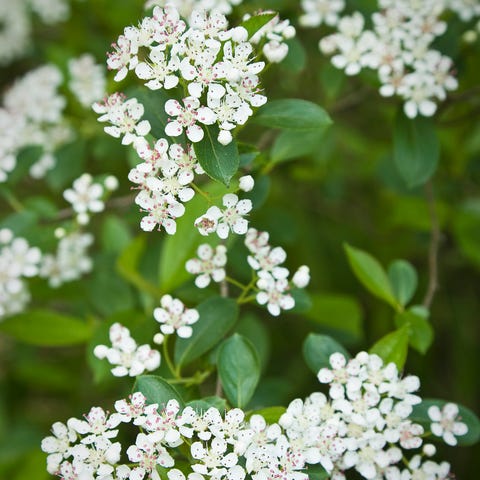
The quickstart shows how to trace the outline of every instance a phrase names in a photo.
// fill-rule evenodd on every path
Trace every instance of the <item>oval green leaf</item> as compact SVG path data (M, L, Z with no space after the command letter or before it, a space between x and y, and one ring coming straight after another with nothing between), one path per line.
M395 122L393 139L394 145L394 162L400 175L410 189L411 188L422 185L431 178L437 167L440 154L440 146L438 137L435 130L433 120L426 118L420 116L414 119L409 119L401 112L397 117Z
M232 406L242 408L247 405L254 393L260 377L260 363L254 347L252 343L240 334L235 334L220 345L218 356L218 374L225 394Z
M219 130L217 126L213 125L211 126L202 126L205 133L202 141L194 143L194 148L197 159L204 170L211 178L228 186L229 186L231 178L235 175L239 167L239 155L237 145L234 140L227 145L223 145L218 142L217 138Z
M193 332L191 337L187 339L178 338L175 345L174 357L176 365L185 365L191 362L207 352L220 342L234 325L238 316L238 307L236 302L232 299L214 296L201 303L197 308L200 317L198 321L192 326Z
M353 271L357 278L371 293L387 302L396 309L400 309L398 303L393 293L389 278L381 265L373 256L366 252L344 243L345 252L346 251L349 263Z
M248 34L248 38L250 38L269 22L278 15L275 11L274 13L263 13L256 15L252 16L246 20L243 21L239 26L243 27L247 30Z
M315 375L317 374L320 369L325 367L329 368L330 366L329 359L332 354L338 352L344 355L347 359L351 356L344 347L330 336L310 333L304 341L302 350L304 358L308 366Z
M190 406L199 414L200 414L208 410L209 408L214 407L222 413L226 411L227 405L225 399L217 396L211 396L200 399L187 402L186 406Z
M414 349L423 354L425 354L433 342L434 334L433 328L429 321L423 316L416 314L411 310L399 313L395 317L395 323L397 327L407 326L409 338L409 343Z
M290 130L313 130L324 129L332 123L332 121L327 112L320 106L312 102L300 99L283 99L279 100L270 101L260 108L252 118L252 122L266 127Z
M165 406L169 400L174 399L178 401L182 409L184 406L184 402L177 390L161 377L153 375L142 375L137 378L133 387L132 392L141 392L146 398L148 404L156 403L161 408Z
M476 414L471 409L457 403L459 410L458 420L466 424L468 428L468 432L464 435L456 437L459 446L470 446L476 444L480 439L480 421ZM439 399L431 399L425 398L420 404L413 406L413 411L409 418L414 422L422 425L426 431L430 431L430 426L432 422L428 415L428 409L432 406L437 406L441 409L449 402ZM442 438L432 435L427 438L443 443Z
M396 260L390 264L388 270L388 276L394 294L399 303L404 306L411 300L416 290L418 282L417 274L415 268L408 262L404 260Z
M407 358L409 338L409 329L407 325L405 325L400 328L386 335L374 344L370 350L370 353L376 354L382 358L386 364L394 362L400 371L403 367Z
M34 345L51 347L60 346L66 346L86 343L92 334L92 327L81 319L71 316L60 314L46 310L35 310L8 318L0 324L0 333L4 333L22 342Z

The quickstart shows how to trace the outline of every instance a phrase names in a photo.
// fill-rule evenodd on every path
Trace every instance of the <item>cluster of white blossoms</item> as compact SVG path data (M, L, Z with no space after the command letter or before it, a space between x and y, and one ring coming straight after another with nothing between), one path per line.
M79 57L69 60L68 66L70 77L69 87L82 106L87 108L91 107L93 103L98 101L105 97L106 87L106 77L104 69L102 65L96 64L95 59L91 54L85 54Z
M348 362L339 352L330 356L331 369L323 368L318 373L319 381L331 385L328 396L317 391L304 400L298 398L292 401L277 423L268 424L263 416L254 413L247 419L245 412L236 407L222 414L215 406L199 411L189 405L182 410L178 401L171 399L165 405L149 404L142 393L136 392L127 399L115 402L115 413L109 415L98 407L92 408L84 420L70 418L66 425L58 422L51 427L53 435L42 440L42 449L48 454L47 467L49 472L65 479L140 480L147 478L159 480L158 467L163 467L169 480L243 480L248 477L257 480L275 479L292 480L309 480L309 466L321 465L333 480L343 480L347 471L353 469L365 479L410 480L420 479L443 480L451 477L449 463L437 463L429 459L437 452L432 444L422 445L423 428L409 419L413 406L422 400L415 393L419 387L419 379L413 376L401 378L394 364L385 365L378 356L362 352ZM115 441L120 423L132 424L140 429L135 442L124 448L129 464L120 464L122 445ZM404 451L414 451L414 455L408 460ZM453 408L448 415L454 421ZM449 430L444 421L444 430Z
M145 10L157 6L164 7L168 4L172 4L179 12L182 17L187 18L191 15L194 10L203 10L207 12L217 12L224 15L232 14L233 7L241 4L244 0L147 0L145 3Z
M280 63L288 54L289 48L285 41L295 37L296 31L288 19L282 20L279 15L277 15L261 28L250 38L250 42L255 45L262 44L262 53L269 62L274 63ZM244 18L245 21L251 16L247 14ZM263 14L274 13L267 11L262 11Z
M109 336L112 346L98 345L94 348L94 355L100 359L107 359L110 364L114 365L110 372L115 376L120 377L128 375L132 377L140 375L145 371L152 371L158 368L161 361L161 357L159 352L151 348L148 344L140 345L131 337L129 329L119 323L114 323L109 330Z
M211 280L218 283L223 281L226 277L225 267L227 262L227 248L223 245L219 245L214 248L208 244L203 244L198 247L197 252L198 258L189 259L186 263L186 271L197 276L195 279L195 285L199 288L206 288L211 282Z
M190 186L196 174L204 174L203 170L197 161L193 148L189 146L185 149L181 144L169 144L166 139L159 139L152 148L147 141L142 139L136 142L136 149L138 154L143 161L130 171L128 178L134 183L139 191L134 202L147 214L141 220L141 228L146 231L152 231L157 225L159 230L163 227L168 234L174 234L176 230L176 218L181 217L185 211L184 203L192 199L195 192Z
M269 234L266 232L260 232L253 228L249 228L245 238L245 244L251 254L247 258L250 267L255 270L258 277L258 280L256 285L259 291L256 296L257 302L262 305L266 305L270 314L276 316L280 315L281 311L292 309L295 305L295 300L289 292L292 286L299 288L303 288L307 286L310 280L309 269L307 266L301 266L294 275L291 282L288 279L290 273L289 270L281 265L285 262L287 256L285 250L280 247L276 247L272 248L269 244Z
M174 299L169 295L164 295L160 301L161 307L154 308L153 315L155 320L160 323L160 329L163 335L170 335L175 333L182 338L187 338L191 337L193 331L191 326L199 320L199 314L197 310L192 308L186 308L184 304L178 299ZM163 337L156 335L154 339L155 343L161 343Z
M69 0L0 0L0 66L7 65L16 59L22 57L27 51L31 42L32 21L31 10L37 15L44 24L51 25L65 20L70 16Z
M36 146L42 149L41 157L30 167L30 174L35 178L40 178L49 170L55 166L56 161L53 154L58 147L68 142L72 137L71 129L67 126L62 114L66 104L65 98L59 94L59 87L62 82L62 76L60 70L52 65L45 65L29 72L15 83L5 94L3 100L3 106L0 110L0 182L6 181L9 173L15 168L18 155L23 148Z
M226 145L232 141L232 130L238 125L243 125L253 113L252 107L258 107L266 103L266 97L259 93L260 87L258 75L264 68L264 62L256 61L253 46L248 40L248 31L242 27L228 29L228 20L221 14L216 12L209 14L204 11L194 10L187 21L183 20L173 5L169 4L165 8L155 7L152 16L144 18L138 27L127 27L114 45L114 50L108 55L107 66L116 71L115 80L120 81L125 78L129 70L134 70L137 77L144 81L146 87L152 90L164 89L170 90L182 84L185 97L180 101L172 98L166 101L164 108L170 119L164 131L170 137L180 136L184 131L190 142L200 142L204 136L202 125L217 124L219 128L218 141ZM144 136L149 131L136 131L137 135Z
M307 464L320 464L336 480L346 479L345 471L353 469L365 479L408 480L418 478L445 479L449 476L450 466L445 462L439 464L423 458L435 454L435 448L431 445L424 445L423 454L417 454L408 462L404 456L404 450L418 450L423 444L424 427L409 420L413 405L421 403L421 398L414 393L420 388L419 378L412 376L401 378L394 363L384 365L380 357L361 351L355 358L348 360L340 353L330 355L330 368L322 368L318 374L319 382L329 385L329 394L315 393L304 400L294 399L278 422L285 430L289 443L298 447ZM421 471L428 476L417 476Z
M78 279L83 275L90 272L93 266L92 260L87 253L88 248L93 244L93 235L76 231L67 234L60 229L61 236L55 254L44 254L40 268L39 275L43 278L47 278L50 286L53 288L57 288L65 283L71 282Z
M8 229L0 229L0 322L3 317L22 312L30 299L28 287L24 279L33 277L37 275L39 271L39 267L42 257L40 250L36 247L31 247L27 241L23 238L15 237L12 231Z
M91 213L97 213L103 211L105 207L104 199L108 191L118 188L118 180L112 176L108 176L103 184L94 181L90 174L84 173L73 182L73 186L63 192L63 196L72 206L72 208L76 214L76 220L81 225L85 225L89 223Z
M355 75L365 68L376 70L381 84L380 95L387 97L397 95L403 99L405 114L411 119L418 115L431 116L436 112L437 106L436 102L445 100L448 91L456 90L458 83L453 75L454 67L452 59L432 47L433 42L447 30L447 23L440 19L446 9L453 9L464 21L480 14L477 2L445 0L428 0L420 2L409 0L378 0L379 10L371 15L372 30L365 28L365 19L359 11L344 17L339 16L345 5L343 0L328 1L322 0L303 0L304 13L299 20L303 26L316 26L322 23L335 27L337 31L321 39L320 48L323 53L332 56L332 64L349 75Z

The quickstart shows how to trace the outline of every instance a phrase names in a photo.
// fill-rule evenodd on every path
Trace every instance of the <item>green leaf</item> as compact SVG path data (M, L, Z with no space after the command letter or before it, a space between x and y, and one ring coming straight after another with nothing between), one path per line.
M281 132L277 137L272 147L270 155L271 161L273 163L278 163L312 154L319 149L322 141L323 132L327 125L323 129L299 131L286 130Z
M327 329L337 331L345 334L345 337L353 341L359 340L363 337L362 320L362 311L360 306L354 297L346 295L336 294L311 294L312 308L304 314L316 324Z
M286 412L286 408L282 406L270 406L272 407L267 407L259 410L255 410L248 415L248 419L255 414L260 415L266 420L267 424L277 423L282 415Z
M302 72L305 68L307 63L307 53L304 47L297 37L289 39L285 42L288 47L288 54L281 63L281 68L295 74Z
M252 343L240 334L235 334L222 343L219 349L218 356L218 372L224 392L227 398L233 406L241 408L245 407L253 395L256 387L260 378L260 365L256 351Z
M166 93L164 90L160 90L152 91L146 88L137 86L126 90L125 93L129 98L137 98L139 102L143 105L145 110L142 119L149 121L151 128L151 134L156 138L166 138L165 128L168 123L168 115L164 108L166 101L171 98L171 94ZM175 139L178 143L182 143L180 138Z
M373 294L387 302L397 310L399 306L395 297L388 277L380 263L372 256L366 252L344 243L345 252L346 251L349 263L358 280Z
M434 331L432 326L426 318L415 313L410 309L409 311L398 313L395 317L395 323L398 328L405 326L408 328L409 342L412 347L420 353L425 354L433 341L434 335Z
M176 365L185 365L191 362L207 352L220 342L236 322L238 315L238 307L236 302L232 299L215 296L209 298L197 307L199 314L199 319L196 323L192 325L193 332L191 337L187 339L178 338L175 345L174 357Z
M271 339L269 333L263 322L260 320L254 314L248 313L240 319L236 331L236 332L242 335L252 342L258 355L262 370L266 367L269 359L271 346L270 347Z
M178 401L182 409L185 406L182 398L175 388L162 378L163 377L152 375L141 375L143 376L138 376L133 387L132 392L141 392L146 397L148 405L149 404L157 403L160 408L164 407L170 399L174 399Z
M302 99L284 99L278 100L270 101L260 108L252 118L251 122L271 128L276 128L290 130L313 130L324 129L332 123L332 121L327 113L323 108L316 104Z
M330 479L330 474L319 464L315 464L313 465L308 465L306 472L308 475L309 480L326 480Z
M0 332L7 334L20 341L34 345L41 346L66 346L86 343L92 334L92 329L90 325L78 318L71 316L60 314L46 310L34 310L8 318L0 324Z
M102 246L105 251L114 253L118 253L125 249L132 240L132 236L126 222L122 219L113 215L108 215L104 220L102 225L101 236Z
M401 112L397 117L395 122L393 139L394 143L394 162L399 173L406 184L410 188L422 185L428 181L436 170L440 154L440 148L439 141L434 126L433 120L422 117L418 117L414 119L409 119Z
M304 358L308 366L314 374L317 374L320 369L326 367L330 367L329 359L332 354L338 352L344 355L347 359L351 356L344 347L330 336L310 333L304 341L302 349Z
M384 336L371 347L370 353L376 354L382 358L386 364L393 362L397 365L398 369L401 370L405 363L408 351L409 333L409 329L407 325L403 325L402 327Z
M396 298L401 305L404 306L411 300L416 290L418 282L417 274L415 268L408 262L404 260L396 260L390 264L388 268L388 275L393 292Z
M225 411L227 407L226 400L223 398L216 396L211 396L209 397L205 397L201 399L190 401L185 405L192 407L197 413L201 414L207 410L211 407L215 408L221 412Z
M228 187L231 179L237 171L239 166L239 156L236 142L232 141L227 145L223 145L218 142L217 138L219 130L216 125L203 127L205 135L202 141L194 143L194 150L199 163L208 175L213 179L224 184Z
M464 435L456 437L459 446L468 446L475 445L480 439L480 421L476 414L471 410L463 405L457 404L459 408L458 420L466 424L468 428L468 432ZM421 424L426 431L430 431L430 426L432 422L428 415L428 409L432 406L436 405L441 409L449 402L439 399L430 399L426 398L419 404L413 406L413 412L409 417L413 422ZM443 442L442 438L431 435L428 440L434 440L438 442Z
M263 13L256 15L252 16L246 20L243 21L239 26L243 27L247 30L248 34L248 38L250 38L263 27L274 18L278 15L276 12L274 13Z
M127 280L143 292L147 293L157 298L161 296L161 292L159 290L140 274L138 266L146 248L146 238L143 234L135 238L121 253L116 264L118 272Z

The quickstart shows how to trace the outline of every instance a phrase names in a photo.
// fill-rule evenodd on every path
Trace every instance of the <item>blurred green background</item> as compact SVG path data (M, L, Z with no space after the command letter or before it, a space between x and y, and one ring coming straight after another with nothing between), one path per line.
M407 189L393 163L393 128L400 102L378 96L375 77L367 74L348 79L319 54L317 45L321 30L299 30L285 63L270 68L262 83L269 98L305 98L324 106L335 123L320 137L310 139L316 144L315 152L277 164L258 184L256 207L250 218L252 226L270 231L272 244L285 247L292 271L302 263L311 267L310 303L276 319L255 306L245 308L240 328L255 337L265 363L264 377L250 406L284 405L321 387L302 360L301 344L309 332L327 333L340 341L353 353L366 348L394 328L392 310L361 287L349 267L343 248L344 241L373 254L385 265L398 258L409 260L419 272L420 285L413 303L421 303L427 287L429 250L432 224L425 188ZM45 456L39 447L51 424L87 412L92 404L108 408L131 389L131 380L110 378L107 367L102 368L91 358L92 345L105 336L105 325L117 319L131 325L138 340L148 341L155 329L150 312L157 301L138 291L119 265L119 257L130 249L133 238L140 236L147 242L138 267L144 277L162 288L162 274L157 267L166 234L141 232L138 226L140 215L134 206L104 212L93 219L95 269L86 278L52 291L43 280L31 281L32 305L86 318L97 330L88 347L36 348L0 334L0 478L15 480L51 478L45 471ZM441 161L431 182L441 232L438 265L439 288L433 302L430 318L435 331L435 341L425 356L410 350L405 371L421 377L421 395L457 401L479 413L480 385L478 381L480 286L480 94L478 82L480 43L464 44L458 36L463 27L452 17L450 29L437 48L453 57L461 87L441 108L434 121L441 143ZM7 226L43 249L53 249L54 213L66 206L60 194L83 172L115 174L121 181L117 196L129 195L127 175L132 161L131 154L115 140L103 134L94 114L70 106L67 112L86 135L59 152L59 166L43 183L27 178L28 152L20 159L17 170L0 190L16 196L27 208L15 213L8 201L0 200L0 226ZM34 38L27 56L0 70L0 88L5 89L16 77L45 62L53 62L66 72L67 59L89 51L102 63L107 50L126 25L135 24L142 14L142 2L122 0L73 1L70 20L51 28L34 20ZM443 448L439 456L451 462L458 479L477 478L480 464L478 447ZM295 22L300 10L297 2L284 0L246 1L240 11L273 6ZM242 133L242 140L280 149L275 132L249 125ZM189 279L174 292L192 304L202 297ZM244 273L240 247L231 255L230 270L241 277ZM356 2L355 8L371 11L376 2ZM38 198L48 202L47 214Z

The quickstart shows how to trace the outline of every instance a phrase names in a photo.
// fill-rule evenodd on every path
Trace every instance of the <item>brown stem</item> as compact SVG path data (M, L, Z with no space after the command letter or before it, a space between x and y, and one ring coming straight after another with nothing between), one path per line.
M431 223L431 236L428 257L428 267L429 273L427 290L422 303L425 308L429 309L433 301L436 292L439 286L438 279L438 255L441 235L438 217L435 204L435 199L432 182L430 181L425 184L425 190L429 211Z

